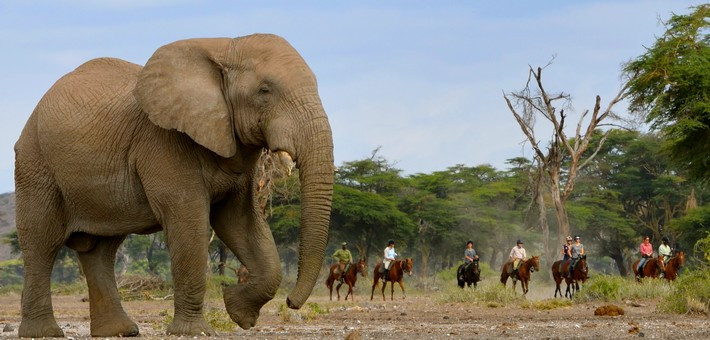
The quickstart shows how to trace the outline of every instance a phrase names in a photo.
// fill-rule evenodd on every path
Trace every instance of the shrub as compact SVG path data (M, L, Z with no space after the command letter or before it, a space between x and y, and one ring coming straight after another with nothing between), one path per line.
M15 285L22 284L23 280L23 259L14 259L0 262L0 288L8 285Z
M672 313L679 313L710 314L710 268L705 268L689 271L680 276L674 283L672 292L661 301L657 307L660 311Z
M645 279L639 283L632 279L611 275L596 275L588 280L586 284L581 287L580 291L575 294L574 299L578 301L603 301L607 302L614 301L624 301L630 299L634 300L662 298L666 296L670 293L671 289L665 280L657 279Z

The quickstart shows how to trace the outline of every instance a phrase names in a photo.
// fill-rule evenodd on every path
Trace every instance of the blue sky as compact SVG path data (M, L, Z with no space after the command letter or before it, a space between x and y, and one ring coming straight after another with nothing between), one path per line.
M544 83L550 91L564 91L573 95L573 107L578 113L593 106L594 95L600 94L604 103L616 94L621 83L619 65L643 52L663 30L657 18L668 18L671 12L682 13L703 1L496 1L445 1L427 2L401 1L360 1L349 3L338 1L199 1L121 0L33 1L8 0L0 3L0 80L0 193L14 190L14 144L38 100L57 79L91 58L109 56L143 64L158 47L176 40L197 37L235 37L258 32L282 35L300 52L318 77L321 97L333 127L336 164L369 156L373 149L382 146L380 153L408 174L441 170L456 164L476 165L489 164L504 170L506 159L531 154L520 145L524 138L502 99L502 91L518 90L525 85L528 64L542 67L556 54L555 63L544 72ZM616 110L623 114L626 105L620 105ZM548 137L541 129L538 138Z

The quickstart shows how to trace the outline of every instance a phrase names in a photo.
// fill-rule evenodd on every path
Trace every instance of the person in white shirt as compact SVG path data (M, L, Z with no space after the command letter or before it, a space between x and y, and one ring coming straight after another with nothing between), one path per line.
M385 280L389 280L389 269L391 262L395 260L397 255L395 251L395 243L393 240L389 240L387 246L384 250L383 261L384 272L385 276Z
M525 250L523 247L523 242L519 239L516 246L512 248L509 256L510 260L513 264L511 267L509 267L508 273L511 274L518 269L522 262L527 259Z

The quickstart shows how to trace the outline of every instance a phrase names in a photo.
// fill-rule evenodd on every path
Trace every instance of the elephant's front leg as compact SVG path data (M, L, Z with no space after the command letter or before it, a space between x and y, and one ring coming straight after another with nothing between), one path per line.
M249 270L249 276L246 282L228 287L224 289L225 306L230 316L240 327L247 329L255 326L261 307L273 298L281 282L281 268L277 249L270 229L255 203L254 190L247 190L213 206L212 226L217 235L225 244Z
M197 210L177 208L170 212L177 215L164 222L165 235L170 255L174 289L174 319L167 329L167 334L176 335L215 335L214 331L205 321L203 314L203 304L206 286L208 243L209 242L207 208Z

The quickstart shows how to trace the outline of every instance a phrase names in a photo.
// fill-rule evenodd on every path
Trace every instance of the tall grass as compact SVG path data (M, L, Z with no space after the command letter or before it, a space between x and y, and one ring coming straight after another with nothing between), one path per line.
M687 272L682 275L674 282L672 292L665 297L657 306L659 310L664 312L684 314L686 313L710 315L710 268L707 267Z
M574 299L581 302L600 301L612 302L616 301L635 300L643 300L661 298L667 297L671 292L671 287L665 280L655 279L645 279L639 283L632 279L618 276L608 275L596 275L588 280L586 284L575 294Z
M435 298L442 303L474 303L485 306L492 307L500 307L508 305L512 303L519 303L525 300L521 293L516 294L513 290L502 285L498 282L488 282L478 286L476 289L468 289L470 288L461 289L457 287L451 287L438 294Z

